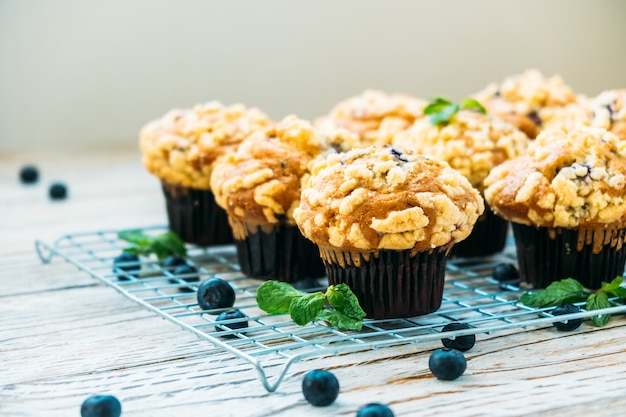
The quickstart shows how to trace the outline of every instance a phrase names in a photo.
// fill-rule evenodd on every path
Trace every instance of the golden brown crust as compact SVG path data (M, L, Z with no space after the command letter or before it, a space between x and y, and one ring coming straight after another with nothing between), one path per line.
M143 156L143 162L146 169L166 183L198 189L209 189L210 176L213 162L221 155L234 149L247 136L256 130L265 128L271 124L269 118L257 108L248 109L240 104L225 106L215 100L204 104L199 104L190 109L173 109L160 118L147 123L140 131L140 146Z
M508 77L499 84L493 83L472 96L487 108L489 114L507 121L513 124L532 138L536 137L543 127L542 109L556 107L562 107L575 102L577 98L572 89L564 83L562 78L558 75L547 78L536 69L530 69L520 74Z
M506 160L516 156L526 148L529 141L526 135L509 123L469 110L460 110L447 124L440 126L433 125L427 117L419 120L409 129L396 135L392 143L411 149L417 153L433 156L445 161L464 175L477 190L483 190L483 182L492 168Z
M316 126L320 127L327 126L332 126L344 128L359 135L361 139L361 146L365 147L374 144L390 144L394 134L409 127L415 120L423 115L422 109L426 106L426 101L400 93L391 94L376 90L367 90L359 95L351 97L336 104L327 116L321 118L316 121Z
M276 125L253 134L243 141L235 152L227 154L216 161L211 179L211 188L215 196L216 202L228 212L229 216L247 222L261 224L283 222L294 226L293 211L299 202L302 178L308 174L307 165L316 157L326 152L336 152L335 148L350 147L358 141L356 135L344 130L328 132L324 132L312 127L310 123L291 115Z
M492 209L499 215L513 222L544 227L563 227L567 228L588 227L605 228L609 225L626 226L626 142L619 140L615 135L600 128L581 127L567 132L563 130L547 130L542 132L523 154L494 168L485 181L485 199Z
M374 146L337 154L332 154L312 165L312 172L303 189L300 205L294 213L294 218L303 234L321 247L331 246L345 250L374 251L381 249L423 251L461 241L467 237L484 208L483 201L479 194L462 175L442 161L416 154L398 147L385 146L379 147Z

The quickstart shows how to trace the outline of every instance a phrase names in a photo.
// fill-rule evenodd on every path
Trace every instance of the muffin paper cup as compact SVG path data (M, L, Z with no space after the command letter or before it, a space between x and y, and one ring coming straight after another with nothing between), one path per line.
M168 218L169 228L179 236L183 241L205 247L216 245L232 244L234 240L228 221L226 212L216 204L213 193L209 190L201 190L184 187L176 186L162 182L162 188L165 198Z
M313 243L304 237L296 226L280 224L272 225L260 225L248 224L231 219L231 225L235 231L235 242L238 260L242 272L249 277L266 280L272 279L287 282L293 282L307 278L319 278L324 276L324 267L317 248Z
M451 257L475 257L488 256L500 252L505 248L509 222L493 213L490 209L486 207L484 215L478 220L469 236L464 240L454 245L451 250Z
M552 282L568 278L574 278L590 289L598 289L603 281L609 282L617 276L623 276L626 259L626 231L613 229L573 229L536 227L512 223L520 274L523 283L534 288L544 288Z
M412 256L410 250L404 251L381 250L376 253L367 254L334 250L321 249L329 282L332 285L343 283L347 284L357 297L368 318L380 319L413 317L430 313L437 310L441 306L443 294L446 262L449 254L449 247L435 249L430 252L418 252Z

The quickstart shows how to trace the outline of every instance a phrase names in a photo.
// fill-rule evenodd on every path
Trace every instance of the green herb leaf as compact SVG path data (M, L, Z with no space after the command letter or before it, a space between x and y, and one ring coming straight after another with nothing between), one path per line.
M360 330L365 313L360 306L357 298L346 284L339 284L328 288L326 292L307 293L296 289L290 284L272 280L264 282L257 290L256 299L260 309L270 314L282 314L289 313L293 321L302 326L316 320L325 320L335 327L348 330Z
M332 326L340 329L361 331L363 323L361 319L357 319L353 317L347 315L339 311L331 309L322 309L318 314L316 318L318 320L322 320L326 321L332 325Z
M319 313L323 309L325 302L325 298L324 293L320 292L308 294L293 299L290 305L289 312L292 320L299 325L305 325L315 320Z
M568 278L563 280L551 283L546 289L522 294L519 299L521 303L529 307L540 308L585 301L589 297L582 284L573 278Z
M366 314L360 306L357 298L347 284L332 285L327 289L326 294L329 304L342 314L360 321L364 318Z
M608 294L608 295L620 298L626 298L626 288L622 287L623 279L622 277L618 276L611 281L611 283L602 282L600 290Z
M452 104L442 108L439 112L434 113L430 114L430 120L432 125L439 126L444 125L448 123L453 116L458 112L460 108L458 104Z
M476 100L472 98L465 98L461 103L461 109L473 110L485 115L487 114L487 112L484 106Z
M588 296L585 309L589 310L597 310L607 308L612 306L609 300L606 292L600 290L597 292ZM606 325L610 318L610 315L606 314L602 314L598 316L592 316L591 319L594 324L599 327Z
M124 249L125 252L134 253L138 255L142 255L147 256L154 253L160 260L172 255L186 257L186 248L184 242L173 232L169 231L155 237L144 233L138 230L130 230L118 232L118 238L130 243L135 246Z
M287 283L273 280L267 280L257 290L256 299L260 309L270 314L282 314L289 313L290 304L293 300L306 295L307 293L296 289L291 285Z

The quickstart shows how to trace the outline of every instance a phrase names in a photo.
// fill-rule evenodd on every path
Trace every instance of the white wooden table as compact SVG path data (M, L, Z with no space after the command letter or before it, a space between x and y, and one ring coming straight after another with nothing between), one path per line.
M212 348L210 344L164 320L112 290L70 264L56 260L44 265L33 248L35 239L51 242L67 233L107 229L120 229L165 224L165 208L157 180L145 172L135 151L117 151L71 154L0 155L0 416L78 416L82 400L95 393L113 394L122 402L123 416L184 416L203 415L226 416L353 416L361 405L374 401L388 404L398 416L523 416L622 415L626 401L626 344L624 340L626 321L623 315L613 317L608 326L600 329L586 323L573 333L563 333L546 326L513 333L479 334L477 344L465 354L468 362L466 373L454 382L437 381L428 370L429 354L442 345L437 341L311 359L293 364L276 391L269 393L259 381L259 375L251 365L228 352ZM311 407L302 396L300 385L304 373L315 368L329 369L339 378L341 389L337 402L326 408ZM26 187L18 181L18 170L24 163L35 163L41 170L40 182ZM57 179L68 184L69 198L55 203L47 198L47 185Z

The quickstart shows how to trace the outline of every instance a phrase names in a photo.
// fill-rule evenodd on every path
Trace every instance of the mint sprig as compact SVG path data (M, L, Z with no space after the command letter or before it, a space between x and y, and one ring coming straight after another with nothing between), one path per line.
M618 276L609 283L602 282L600 290L592 291L587 289L578 281L572 278L568 278L563 280L553 282L543 290L523 293L519 298L519 302L529 307L537 308L554 307L565 304L569 304L585 302L585 308L587 311L598 310L611 307L611 302L609 299L615 297L622 299L626 298L626 288L622 287L623 278ZM590 317L592 322L599 328L607 324L610 318L609 314L603 314Z
M160 261L165 258L172 255L186 257L186 248L184 243L174 232L170 231L161 234L157 236L153 236L146 234L139 230L127 230L118 232L118 238L134 245L124 249L124 252L132 253L141 256L148 256L154 253Z
M273 280L264 282L257 290L256 299L260 309L270 314L284 314L289 313L292 320L299 325L305 325L311 322L320 320L328 322L332 326L338 329L361 331L365 313L360 306L356 297L346 284L330 285L325 293L320 291L312 293L301 291L287 283Z
M466 98L459 103L455 103L443 97L436 97L424 108L423 113L430 116L431 123L436 126L441 126L447 124L455 114L462 110L471 110L476 111L482 114L486 114L486 110L477 100L470 98Z

